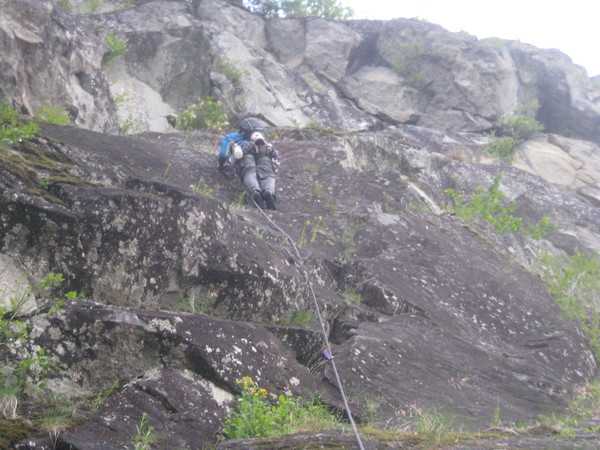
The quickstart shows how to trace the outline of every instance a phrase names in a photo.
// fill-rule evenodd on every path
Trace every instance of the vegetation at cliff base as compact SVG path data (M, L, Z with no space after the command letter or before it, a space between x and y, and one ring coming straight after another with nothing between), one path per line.
M555 298L567 318L577 321L586 337L597 362L600 363L600 257L596 255L587 255L581 252L576 252L570 256L553 256L546 254L541 259L541 264L544 269L543 279L549 291Z
M278 395L274 402L269 401L269 394L267 390L260 388L251 377L244 377L237 382L243 390L233 413L226 421L224 427L224 433L227 439L235 439L257 437L270 437L293 433L300 431L313 432L328 429L338 428L342 425L340 417L330 411L317 400L309 402L301 398L284 395Z

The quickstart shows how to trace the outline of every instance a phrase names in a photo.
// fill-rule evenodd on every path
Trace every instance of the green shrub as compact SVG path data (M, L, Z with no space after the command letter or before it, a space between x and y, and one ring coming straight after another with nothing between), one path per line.
M176 128L186 131L202 129L214 129L220 131L224 130L228 125L227 117L224 108L220 102L210 96L205 98L199 103L191 106L180 114L176 119Z
M228 58L217 57L215 60L215 67L226 76L227 79L231 82L233 86L237 86L241 83L242 75L245 73L238 69L236 61Z
M127 38L118 38L114 32L110 32L105 40L106 44L111 48L111 52L107 59L105 60L105 64L108 65L112 64L114 61L126 51L128 42Z
M14 109L2 102L0 104L0 148L5 148L9 146L17 144L21 142L33 139L39 130L39 126L36 123L32 122L25 124L19 120L19 115Z
M251 377L244 377L238 381L242 388L242 393L232 415L224 423L224 433L227 439L236 439L258 437L270 437L293 433L301 430L305 432L312 432L339 427L340 423L339 417L331 412L317 400L311 402L307 402L300 398L294 398L290 396L279 395L274 404L269 403L268 398L269 394L266 390L258 387Z
M544 126L533 117L538 108L537 102L533 102L523 106L513 113L501 119L497 131L489 135L490 141L484 147L484 151L498 160L506 164L511 164L514 158L518 145L522 142L534 136L543 130Z
M572 257L552 257L545 254L541 259L541 263L544 268L543 279L549 291L555 298L566 316L579 322L597 361L600 362L600 258L596 255L589 256L577 251Z
M39 121L59 125L64 126L68 125L71 121L71 117L64 108L58 108L51 105L45 105L36 113L36 117Z
M510 136L497 137L494 132L489 135L490 141L484 146L484 151L493 158L502 162L508 165L512 164L517 148L521 141Z
M498 134L501 136L509 136L520 141L528 139L534 136L538 133L544 130L544 126L533 117L539 106L537 102L533 102L529 104L521 106L516 112L505 117L500 120Z
M46 376L59 368L55 359L47 355L45 349L39 349L32 355L24 351L11 356L9 360L3 361L4 365L0 370L0 404L4 405L8 402L12 407L8 410L3 413L14 416L19 399L27 391L44 388ZM0 307L0 354L7 355L12 351L19 349L25 349L30 339L30 331L29 326L18 318L28 298L35 293L38 294L58 285L64 281L62 274L49 273L47 277L40 281L37 286L17 297L12 293L3 292L2 295L7 297L10 308ZM50 314L57 312L64 304L64 300L58 300L50 310ZM71 292L65 295L69 298L74 297L77 293Z
M478 186L470 201L466 201L462 195L457 193L454 189L447 189L443 191L453 200L454 204L451 210L459 217L468 223L473 222L480 218L489 222L500 235L512 232L519 232L539 240L556 227L548 217L544 217L533 226L524 226L522 218L513 215L517 205L515 201L507 202L503 201L504 193L500 191L500 184L504 175L500 174L493 178L491 186L486 191L483 187Z
M431 94L433 93L428 91L428 86L429 84L426 80L425 73L422 73L420 59L423 52L420 42L414 42L410 44L400 45L396 51L395 63L393 68L395 72L403 78L404 84L425 92Z

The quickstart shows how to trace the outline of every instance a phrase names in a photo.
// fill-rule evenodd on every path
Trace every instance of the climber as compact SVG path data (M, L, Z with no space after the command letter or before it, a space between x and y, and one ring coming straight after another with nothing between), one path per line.
M221 142L221 147L218 157L218 168L225 173L233 165L235 172L240 178L246 189L258 206L263 209L276 210L275 175L277 171L279 154L272 144L266 141L266 130L261 121L253 117L247 117L239 123L239 132L230 133L224 136Z

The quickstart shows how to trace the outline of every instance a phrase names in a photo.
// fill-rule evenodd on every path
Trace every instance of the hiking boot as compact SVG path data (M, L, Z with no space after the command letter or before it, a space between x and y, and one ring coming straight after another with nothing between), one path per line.
M256 204L259 208L264 209L264 202L261 194L260 191L256 190L252 193L252 198Z
M266 209L271 210L276 210L275 201L275 197L273 193L268 190L264 192L262 196L266 204Z

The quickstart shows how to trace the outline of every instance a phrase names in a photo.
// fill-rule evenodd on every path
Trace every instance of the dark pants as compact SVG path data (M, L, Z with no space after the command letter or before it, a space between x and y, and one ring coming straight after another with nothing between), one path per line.
M241 160L240 165L241 169L240 173L242 182L249 193L252 193L256 190L262 192L270 191L271 193L275 193L275 175L271 158L269 156L263 155L245 154Z

